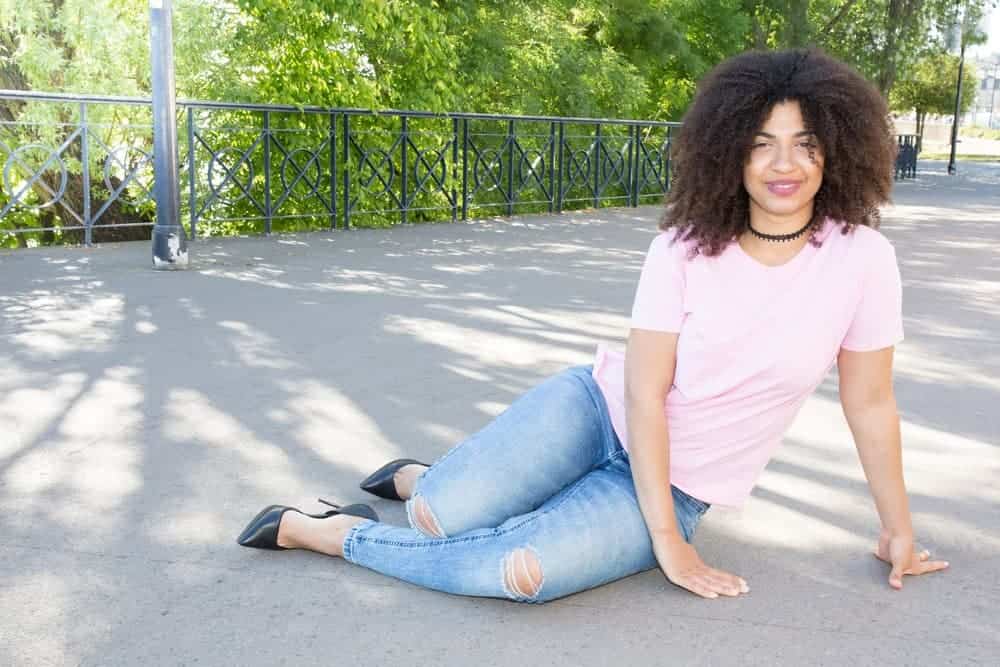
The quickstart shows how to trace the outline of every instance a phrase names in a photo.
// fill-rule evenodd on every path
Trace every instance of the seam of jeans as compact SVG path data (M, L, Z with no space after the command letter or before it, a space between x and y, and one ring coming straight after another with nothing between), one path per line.
M367 525L378 523L374 521L369 520L359 522L352 526L345 537L343 544L344 560L354 563L353 554L353 544L357 532Z
M540 513L536 510L532 512L530 517L514 525L502 530L498 527L493 529L487 534L468 536L457 535L452 537L440 538L428 538L422 535L422 539L404 542L367 537L358 533L357 529L360 524L352 528L349 538L358 541L365 541L377 544L407 548L430 547L443 546L466 542L473 542L500 537L513 532L555 510L575 495L582 486L585 478L580 478L569 488L559 502ZM345 554L347 549L345 539Z
M690 513L701 516L702 511L700 503L681 490L677 489L681 501Z
M439 457L419 476L414 485L414 495L417 491L417 488L425 478L426 478L434 472L437 465L449 458L459 447L468 442L471 437L467 438L461 440L450 448L449 450Z
M624 452L623 448L614 448L616 437L605 400L592 375L592 371L587 371L588 365L572 367L570 370L584 370L589 381L578 373L572 373L584 386L595 408L602 429L606 455L595 467L600 467L620 457Z
M580 376L581 372L592 378L592 365L578 365L566 368L559 373L575 376L583 384L597 412L604 435L605 445L610 442L612 448L616 436L610 423L610 416L606 419L599 402L594 394L595 381L594 387ZM417 480L417 485L424 478L432 474L439 463L443 462L455 453L461 446L469 441L474 435L457 443L434 462ZM609 461L616 452L612 452L598 463L594 468L604 465ZM501 414L511 407L508 405ZM418 491L415 485L414 494ZM609 449L606 445L604 450Z

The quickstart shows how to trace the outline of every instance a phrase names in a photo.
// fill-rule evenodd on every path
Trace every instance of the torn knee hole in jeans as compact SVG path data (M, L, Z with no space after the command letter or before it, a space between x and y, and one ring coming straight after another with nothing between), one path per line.
M422 496L414 495L408 506L411 523L414 528L427 535L440 538L446 537L437 520L426 501Z
M514 600L532 599L537 596L543 583L543 577L539 558L536 552L528 548L518 548L508 554L503 560L503 577L505 593Z

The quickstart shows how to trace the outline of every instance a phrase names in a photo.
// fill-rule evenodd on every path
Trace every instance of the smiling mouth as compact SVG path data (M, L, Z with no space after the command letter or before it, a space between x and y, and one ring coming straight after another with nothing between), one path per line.
M787 196L796 193L801 186L801 182L793 181L776 181L767 183L767 188L772 193L781 196Z

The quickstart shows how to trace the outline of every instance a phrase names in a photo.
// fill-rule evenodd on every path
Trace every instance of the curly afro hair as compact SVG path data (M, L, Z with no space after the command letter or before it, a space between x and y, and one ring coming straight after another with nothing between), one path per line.
M765 52L747 52L724 61L699 82L698 91L672 147L674 176L660 230L678 229L677 239L694 240L693 252L715 257L747 229L749 222L749 196L743 184L743 171L753 139L777 103L797 100L807 128L814 133L825 158L823 181L814 201L813 232L819 227L816 223L828 217L840 224L845 235L856 225L879 226L879 206L889 201L897 148L886 103L879 91L851 67L813 48Z

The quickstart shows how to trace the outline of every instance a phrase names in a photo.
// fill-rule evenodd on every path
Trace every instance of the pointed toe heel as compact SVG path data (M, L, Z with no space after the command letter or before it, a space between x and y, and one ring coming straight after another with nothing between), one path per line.
M356 516L378 522L378 515L370 506L358 503L342 507L320 498L319 501L334 508L321 514L310 514L302 512L294 507L278 505L271 505L264 508L250 521L237 538L237 543L242 546L253 548L272 550L284 550L288 549L277 543L278 531L283 514L288 511L293 511L301 513L312 518L322 519L341 514Z
M277 505L270 505L262 510L250 521L237 538L237 543L242 546L254 548L274 550L283 550L286 548L277 544L278 530L282 515L289 510L299 511L294 508Z
M405 458L391 461L374 472L361 482L359 486L363 490L379 497L392 500L403 500L398 494L395 487L393 476L398 470L406 465L415 464L429 467L429 465L417 460Z

